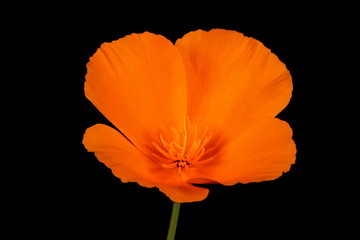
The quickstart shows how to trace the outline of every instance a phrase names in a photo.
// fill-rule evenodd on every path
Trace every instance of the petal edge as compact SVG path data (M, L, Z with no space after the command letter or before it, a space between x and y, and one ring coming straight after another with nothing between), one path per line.
M189 33L175 43L183 59L187 77L188 99L188 115L192 120L200 125L211 126L218 129L227 126L225 130L229 136L237 135L257 118L266 117L275 117L289 103L292 92L292 83L291 76L284 63L258 40L244 36L243 34L235 31L220 29L213 29L209 31L198 30Z
M290 170L291 165L295 163L296 155L296 146L292 138L292 130L286 122L275 118L265 118L257 123L242 135L228 144L221 153L216 156L216 160L211 163L196 170L195 176L213 180L224 185L232 185L239 183L259 182L264 181L273 180L279 177L284 173Z

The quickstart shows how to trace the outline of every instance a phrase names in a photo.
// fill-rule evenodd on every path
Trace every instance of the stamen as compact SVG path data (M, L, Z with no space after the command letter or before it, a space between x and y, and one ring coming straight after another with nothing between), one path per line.
M165 156L169 158L171 156L166 152L157 144L153 141L152 142L153 146L161 153Z
M152 144L158 152L152 154L159 162L164 168L172 168L177 167L178 174L180 174L186 169L194 169L194 167L205 162L209 161L213 159L212 154L208 154L211 149L206 147L212 136L212 132L208 133L208 127L200 134L196 125L191 125L189 117L184 117L182 129L178 130L172 127L167 130L170 131L170 135L165 133L166 139L165 139L163 134L159 134L159 144L152 140ZM167 131L164 127L162 131ZM208 156L204 159L205 154Z
M202 159L202 155L203 156L205 151L205 147L204 146L201 150L201 152L197 154L197 157L192 160L195 161L195 162L199 160L201 157Z
M160 134L160 138L161 142L165 148L169 148L169 146L168 142L164 139L162 134Z
M177 162L171 162L173 163L162 164L163 167L166 168L173 168L177 166Z
M185 152L187 141L187 129L186 120L190 118L188 118L184 117L184 131L183 146L182 153L185 154ZM190 125L190 120L188 120L189 122Z
M180 137L177 130L175 128L171 128L173 134L176 142L180 142Z
M176 147L180 150L182 151L186 148L182 146L181 146L175 141L173 142Z
M152 157L153 156L162 164L167 164L168 162L167 158L166 158L163 156L161 156L155 153L152 153Z
M170 145L169 151L168 152L170 156L170 157L172 160L176 160L178 158L174 155L176 151L174 147L174 143L173 141Z

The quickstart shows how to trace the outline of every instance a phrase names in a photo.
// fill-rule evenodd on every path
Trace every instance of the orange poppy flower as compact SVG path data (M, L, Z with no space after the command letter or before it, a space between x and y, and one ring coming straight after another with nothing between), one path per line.
M83 142L88 151L94 152L97 158L112 170L113 174L120 178L122 182L135 182L145 187L157 187L174 202L189 202L200 201L207 197L209 190L192 184L204 184L217 183L225 185L273 180L289 170L295 160L296 148L292 138L292 131L287 123L274 117L289 103L292 92L292 83L291 76L285 65L267 48L260 42L235 31L216 29L208 31L198 30L187 34L173 44L163 36L150 33L132 34L110 43L104 43L90 59L87 68L85 87L86 97L119 129L117 130L103 124L94 125L86 130Z

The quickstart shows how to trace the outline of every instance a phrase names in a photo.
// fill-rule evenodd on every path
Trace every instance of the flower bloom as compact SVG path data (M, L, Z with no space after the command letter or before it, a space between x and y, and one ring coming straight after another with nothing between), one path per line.
M292 136L292 130L286 122L276 118L277 114L286 107L292 95L292 83L291 76L285 65L267 48L260 42L235 31L215 29L208 31L199 30L188 33L174 44L162 36L147 32L140 34L132 34L110 43L104 43L90 59L87 68L85 87L85 95L118 130L102 124L97 124L87 129L84 136L83 142L88 151L92 152L123 182L135 182L145 187L156 187L174 202L191 202L203 200L208 194L208 189L192 184L205 184L216 183L226 185L272 180L287 172L295 161L296 149Z

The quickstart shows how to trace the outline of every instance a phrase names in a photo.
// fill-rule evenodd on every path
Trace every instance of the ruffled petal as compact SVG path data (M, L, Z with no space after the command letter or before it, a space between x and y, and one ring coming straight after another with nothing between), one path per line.
M199 178L208 179L226 185L232 185L238 183L258 182L276 179L289 170L291 166L295 161L296 156L296 147L292 137L292 131L287 123L276 118L265 118L254 123L252 127L243 132L243 134L229 143L219 152L215 155L213 161L197 167L188 177L188 182L192 182L191 178Z
M193 186L193 185L185 183L175 168L169 169L163 167L155 161L151 160L151 158L145 155L135 147L123 136L116 130L108 126L101 124L96 124L86 130L83 141L83 143L89 152L94 152L97 158L109 168L116 177L120 178L122 182L137 182L142 186L150 188L157 187L173 201L178 202L191 202L204 200L208 193L208 189Z
M149 159L116 130L108 126L101 124L96 124L86 130L83 140L83 143L89 152L94 152L97 158L109 168L111 169L113 174L124 182L136 182L145 187L154 187L156 182L160 181L159 176L163 175L163 168Z
M183 118L186 114L186 86L185 75L181 58L177 50L171 42L162 36L146 32L141 34L132 34L110 43L104 43L91 58L87 66L88 71L86 75L85 92L88 99L125 135L140 149L144 150L145 141L157 134L160 127L164 125L176 127L181 126Z
M291 97L292 89L292 83L291 76L285 65L267 48L260 42L252 38L246 37L239 32L219 29L208 31L198 30L187 34L177 41L175 45L181 54L185 67L187 78L188 100L188 115L195 124L208 126L213 129L220 129L229 136L236 136L257 118L264 117L275 117L288 103Z

